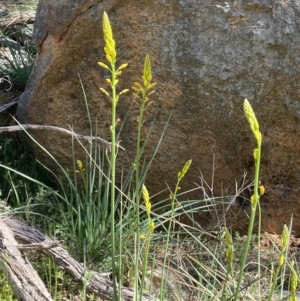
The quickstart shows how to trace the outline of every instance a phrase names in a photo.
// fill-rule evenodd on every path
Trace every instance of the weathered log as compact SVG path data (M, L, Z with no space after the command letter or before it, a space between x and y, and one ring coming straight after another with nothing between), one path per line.
M42 295L44 299L26 299L27 297L21 300L29 301L34 300L52 300L51 297L47 297L51 299L45 299L47 295L45 293L40 286L41 281L35 271L27 270L31 266L24 254L22 257L21 249L24 253L27 250L35 250L41 252L46 255L51 256L59 267L64 270L76 281L82 283L86 278L90 279L87 284L87 290L88 292L107 300L114 300L114 295L112 282L108 279L104 277L99 273L92 271L86 271L82 265L69 255L67 251L59 245L59 243L47 237L39 231L19 221L14 220L10 218L0 218L0 231L2 244L0 244L0 257L4 263L12 262L12 265L5 264L12 270L14 278L10 277L11 282L20 290L23 288L23 276L25 280L32 275L36 275L37 279L32 283L37 287L31 289ZM122 287L121 293L122 297L122 300L129 301L133 300L134 294L132 288ZM17 258L24 261L22 270L12 268L15 266L19 268L19 263L13 264ZM142 301L155 300L154 298L148 295L144 294ZM15 237L26 244L21 245L16 242ZM13 246L13 251L9 251L8 246ZM9 242L7 239L7 234L10 238Z
M0 237L1 242L0 251L0 269L5 272L12 286L15 296L21 300L28 301L52 301L51 296L36 271L23 253L18 247L18 244L15 239L13 231L9 227L1 218L0 220Z

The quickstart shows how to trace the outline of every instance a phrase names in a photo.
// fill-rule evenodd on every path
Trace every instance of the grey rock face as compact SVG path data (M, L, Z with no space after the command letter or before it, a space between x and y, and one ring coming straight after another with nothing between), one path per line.
M300 111L299 88L300 39L299 28L300 4L296 1L265 0L249 1L180 0L140 1L133 0L121 1L77 1L70 6L67 0L47 4L47 0L40 0L36 18L35 41L40 47L41 53L18 109L19 119L24 123L55 125L67 128L70 124L77 133L89 134L88 121L78 74L80 74L87 93L92 119L98 121L98 133L108 140L110 120L110 103L98 89L105 86L106 73L97 66L97 61L104 61L101 23L103 11L108 11L117 44L119 65L128 61L129 65L120 79L119 89L127 88L141 77L143 58L148 52L152 61L157 90L153 97L153 105L145 112L144 135L153 127L151 142L146 151L150 157L171 111L172 115L167 131L146 182L151 195L165 187L165 181L172 186L176 180L177 173L188 159L193 159L193 166L182 184L182 189L188 189L200 182L200 169L210 186L212 173L214 174L213 193L218 196L235 193L236 182L241 185L244 171L248 172L247 179L251 179L254 168L252 154L255 142L243 113L242 105L245 97L251 102L258 118L263 136L263 149L261 179L266 188L266 193L261 200L263 216L263 230L280 233L284 223L289 223L291 215L294 214L294 231L300 235L299 211L300 153L300 139L299 125ZM55 133L39 134L34 136L66 166L71 166L70 139ZM120 166L130 166L135 146L137 107L130 112L121 134L122 144L128 151L120 156ZM228 221L239 230L247 228L248 220L243 211L250 208L237 203L231 206L227 216ZM123 120L133 99L128 96L120 101L118 111L119 118ZM51 164L41 153L40 156L46 163ZM153 126L152 121L156 112L157 118ZM202 197L200 193L194 197Z

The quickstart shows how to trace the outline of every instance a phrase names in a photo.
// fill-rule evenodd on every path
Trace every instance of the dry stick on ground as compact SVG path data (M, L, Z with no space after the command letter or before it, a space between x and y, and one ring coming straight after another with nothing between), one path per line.
M43 289L43 285L35 270L31 270L31 265L26 258L20 251L33 250L41 252L47 256L51 256L59 267L67 272L75 281L80 282L86 281L85 277L90 279L87 284L87 291L106 300L114 300L113 289L112 282L97 272L85 270L83 266L70 256L68 252L58 245L58 243L47 237L39 231L18 221L8 218L0 218L0 262L4 262L8 270L8 274L17 292L26 292L28 297L21 300L30 301L35 301L52 300ZM122 286L121 294L122 300L129 301L133 300L134 294L133 290ZM30 288L30 293L33 292L42 296L38 299L30 298L29 289L25 284L29 283L34 286ZM148 295L144 294L142 299L143 301L156 300ZM14 237L27 244L19 245ZM17 263L14 262L18 259Z
M110 150L111 148L111 143L99 137L92 137L74 133L73 131L58 127L54 126L38 125L25 124L21 125L9 126L4 127L0 127L0 133L3 132L7 132L20 131L29 129L40 130L46 130L50 129L51 130L55 130L61 132L65 134L71 135L76 138L76 139L90 141L88 142L95 141L100 142L103 146ZM125 151L123 147L118 144L119 148Z
M53 301L47 289L35 270L32 266L26 259L22 252L18 249L18 245L10 228L0 219L0 268L7 276L12 286L15 295L18 299L26 301Z

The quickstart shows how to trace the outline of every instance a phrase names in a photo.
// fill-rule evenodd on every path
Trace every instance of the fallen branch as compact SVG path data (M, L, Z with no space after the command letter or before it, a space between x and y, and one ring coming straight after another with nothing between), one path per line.
M0 219L0 239L1 243L0 250L0 268L7 276L12 286L13 291L15 296L21 300L28 301L53 301L43 282L42 281L36 271L31 264L27 260L23 253L19 250L18 245L14 238L14 235L10 228Z
M30 278L33 286L30 291L39 294L39 299L33 299L30 295L22 300L28 301L43 300L52 301L51 297L44 290L36 271L32 271L31 265L26 258L26 256L19 251L34 250L39 251L46 255L51 256L59 267L67 272L75 281L83 283L86 278L90 279L87 285L87 291L106 300L114 300L114 298L112 282L98 273L93 271L86 271L82 265L70 256L68 252L57 244L57 242L47 237L39 231L18 221L8 218L0 218L0 259L5 263L9 273L13 275L10 279L13 284L16 288L16 292L24 291L29 294L27 287L24 288L24 281ZM134 296L133 290L122 286L121 294L122 300L129 301L133 300ZM156 300L148 295L144 294L142 298L143 301ZM14 237L19 239L26 244L19 246ZM22 270L19 265L22 262ZM17 263L14 262L19 258ZM31 278L33 274L35 278Z
M0 133L3 132L7 132L20 131L29 129L42 130L55 130L61 132L65 134L71 135L76 138L80 140L85 140L91 142L91 141L95 141L99 142L105 147L110 150L111 148L111 143L99 137L92 137L74 133L73 131L58 127L54 126L38 125L25 124L21 125L9 126L4 127L0 127ZM125 151L123 147L118 144L117 144L119 148Z

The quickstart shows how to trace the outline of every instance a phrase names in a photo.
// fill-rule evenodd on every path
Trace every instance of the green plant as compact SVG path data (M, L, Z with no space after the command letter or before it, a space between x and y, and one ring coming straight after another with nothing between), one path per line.
M135 177L135 204L134 208L135 212L135 220L136 224L135 228L136 236L136 243L135 252L136 256L135 261L135 283L134 287L135 291L135 297L137 301L138 295L139 263L140 257L140 208L141 186L141 162L140 162L143 150L143 147L141 147L141 131L142 129L144 112L151 103L149 96L155 92L152 88L157 84L152 82L152 71L150 59L147 54L144 61L143 76L142 74L143 83L135 82L132 88L134 92L135 99L135 103L138 105L139 109L138 126L137 133L136 154L134 163ZM147 197L148 192L145 186L143 186L143 195L146 207L148 217L149 225L148 232L149 236L146 241L147 245L146 249L146 253L148 253L151 227L150 226L150 211L148 207L152 205ZM144 255L142 279L140 292L142 293L143 291L145 275L145 265L147 260Z
M111 132L111 144L109 164L110 164L110 172L111 188L110 192L111 204L111 212L112 212L110 217L111 221L111 229L110 227L111 235L112 257L112 269L113 281L115 300L119 299L119 294L117 288L116 273L115 260L116 251L115 240L115 198L116 176L116 162L117 152L116 129L117 118L116 115L116 109L118 101L120 96L128 91L128 89L124 89L118 95L116 89L118 81L117 77L122 74L122 69L126 68L128 64L123 64L116 70L116 57L117 55L115 45L115 40L113 39L113 35L110 23L107 15L104 11L103 18L103 29L105 45L104 49L108 63L110 64L110 67L105 64L101 62L97 63L103 68L108 69L112 77L106 81L111 85L111 95L105 89L101 88L102 93L103 92L110 98L112 106L112 123L110 128Z
M246 98L244 104L244 112L249 123L250 128L254 135L256 140L257 146L254 150L253 156L255 161L255 167L254 190L254 194L250 197L251 209L250 220L248 228L248 233L247 238L241 260L240 266L240 270L237 284L234 297L234 301L236 301L238 297L241 283L243 277L245 264L249 249L256 213L257 207L259 203L260 196L264 194L265 189L263 186L259 186L259 176L260 168L261 152L261 148L262 136L259 130L259 124L257 120L254 112L250 104Z
M103 30L104 34L106 59L110 63L110 67L100 61L99 64L102 68L108 69L111 74L111 78L107 80L111 87L111 94L102 88L100 90L110 98L112 105L112 111L111 142L112 140L110 159L109 158L111 181L111 192L110 190L112 216L111 214L111 228L112 260L112 265L114 284L114 291L116 300L119 299L115 283L116 275L116 269L114 264L115 252L115 221L114 217L115 195L115 173L117 153L117 144L115 131L115 127L117 122L116 115L116 107L120 96L128 91L128 89L123 90L117 95L116 88L118 81L117 76L121 75L123 69L127 67L127 64L123 64L116 70L115 64L117 55L111 27L106 13L103 14ZM142 180L141 173L140 160L142 155L143 147L141 147L141 131L143 123L143 116L146 109L150 104L149 96L154 93L153 87L157 84L152 82L152 74L150 58L146 54L142 79L144 80L142 84L135 82L133 87L135 98L135 102L139 107L136 154L133 166L135 174L134 207L134 218L135 228L134 226L136 240L135 247L135 274L134 279L135 299L138 300L139 282L138 284L139 274L140 248L141 241L140 240L140 208L141 186ZM148 254L150 238L151 233L154 228L154 223L150 221L150 211L151 205L147 189L143 185L143 193L149 225L146 240L146 254ZM140 295L143 291L144 281L146 268L147 256L144 256ZM122 243L122 238L120 235L120 246ZM119 255L120 257L122 252L120 248ZM119 271L123 268L119 265Z

